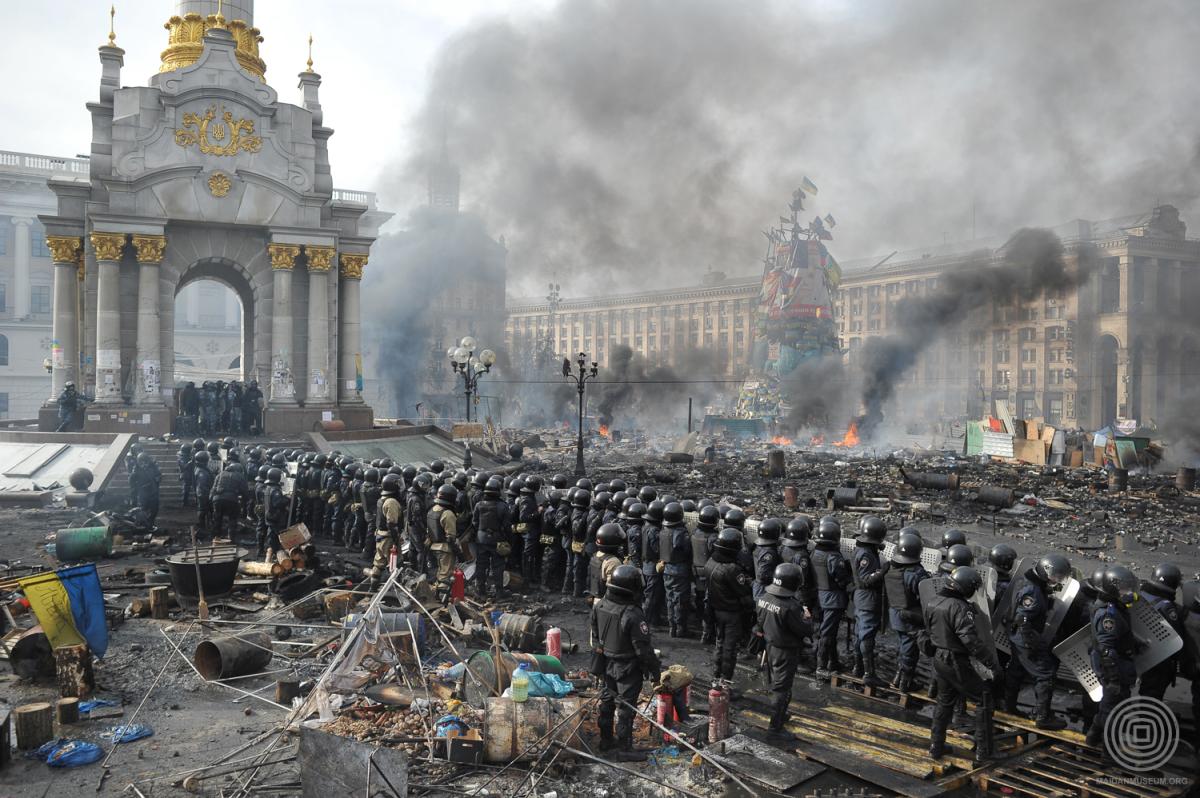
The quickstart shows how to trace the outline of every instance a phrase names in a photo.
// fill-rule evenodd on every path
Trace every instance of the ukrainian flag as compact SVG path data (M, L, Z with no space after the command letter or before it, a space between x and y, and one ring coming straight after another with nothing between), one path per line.
M19 585L53 648L86 643L95 655L101 657L106 653L108 641L103 595L96 565L91 563L39 574L18 580Z
M801 189L809 194L816 195L818 194L818 188L807 176L803 176L801 182Z

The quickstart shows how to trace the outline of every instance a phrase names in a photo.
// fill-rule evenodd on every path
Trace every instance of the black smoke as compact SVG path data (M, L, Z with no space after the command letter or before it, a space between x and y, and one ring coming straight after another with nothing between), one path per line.
M510 240L517 296L539 288L557 271L574 296L646 281L663 288L711 264L734 274L756 269L762 220L775 217L776 205L808 174L821 188L809 208L836 216L840 259L953 240L1081 217L1106 218L1142 211L1162 200L1195 216L1200 160L1200 104L1186 102L1200 67L1200 17L1189 0L1166 0L1147 8L1124 0L1014 0L997 4L931 0L796 3L780 0L563 0L549 8L524 10L477 22L447 42L438 54L413 139L417 144L393 178L404 185L423 186L424 169L445 147L462 169L464 198Z
M648 429L653 429L673 420L686 416L688 398L692 399L695 413L702 414L704 406L717 395L725 384L720 375L719 359L714 351L706 349L683 350L675 367L652 364L625 344L617 344L612 347L608 366L601 370L594 388L598 394L596 413L599 423L620 428L625 423Z

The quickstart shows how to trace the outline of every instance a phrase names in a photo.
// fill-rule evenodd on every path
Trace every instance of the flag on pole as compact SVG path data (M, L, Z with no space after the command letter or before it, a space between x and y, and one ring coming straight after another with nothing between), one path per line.
M816 195L818 194L818 188L807 176L803 176L801 183L801 189L811 194Z
M101 658L106 653L108 641L103 595L95 563L89 563L23 578L18 582L52 647L78 645L86 642L93 653Z
M824 218L825 223L831 228L836 227L836 221L831 214L827 214Z

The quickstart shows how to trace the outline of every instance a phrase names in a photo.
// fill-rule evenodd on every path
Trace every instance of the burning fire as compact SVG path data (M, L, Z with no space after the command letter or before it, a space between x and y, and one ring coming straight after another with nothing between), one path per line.
M785 437L781 435L777 435L772 438L772 444L779 446L789 446L793 444L793 440L789 438Z
M846 433L842 440L833 442L833 446L846 448L856 446L860 444L860 439L858 433L858 426L856 421L852 421L850 424Z
M598 432L601 437L607 438L611 438L610 431L608 425L604 424L600 424Z
M810 441L810 445L815 447L819 446L823 446L825 442L825 438L823 434L818 433L813 435Z

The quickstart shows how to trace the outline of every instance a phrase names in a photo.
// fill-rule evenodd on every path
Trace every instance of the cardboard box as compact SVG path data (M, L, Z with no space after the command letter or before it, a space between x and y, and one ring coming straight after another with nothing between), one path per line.
M481 764L483 751L483 740L476 729L471 729L464 735L459 735L457 730L451 729L446 737L434 738L434 748L435 756L456 763L472 765Z

